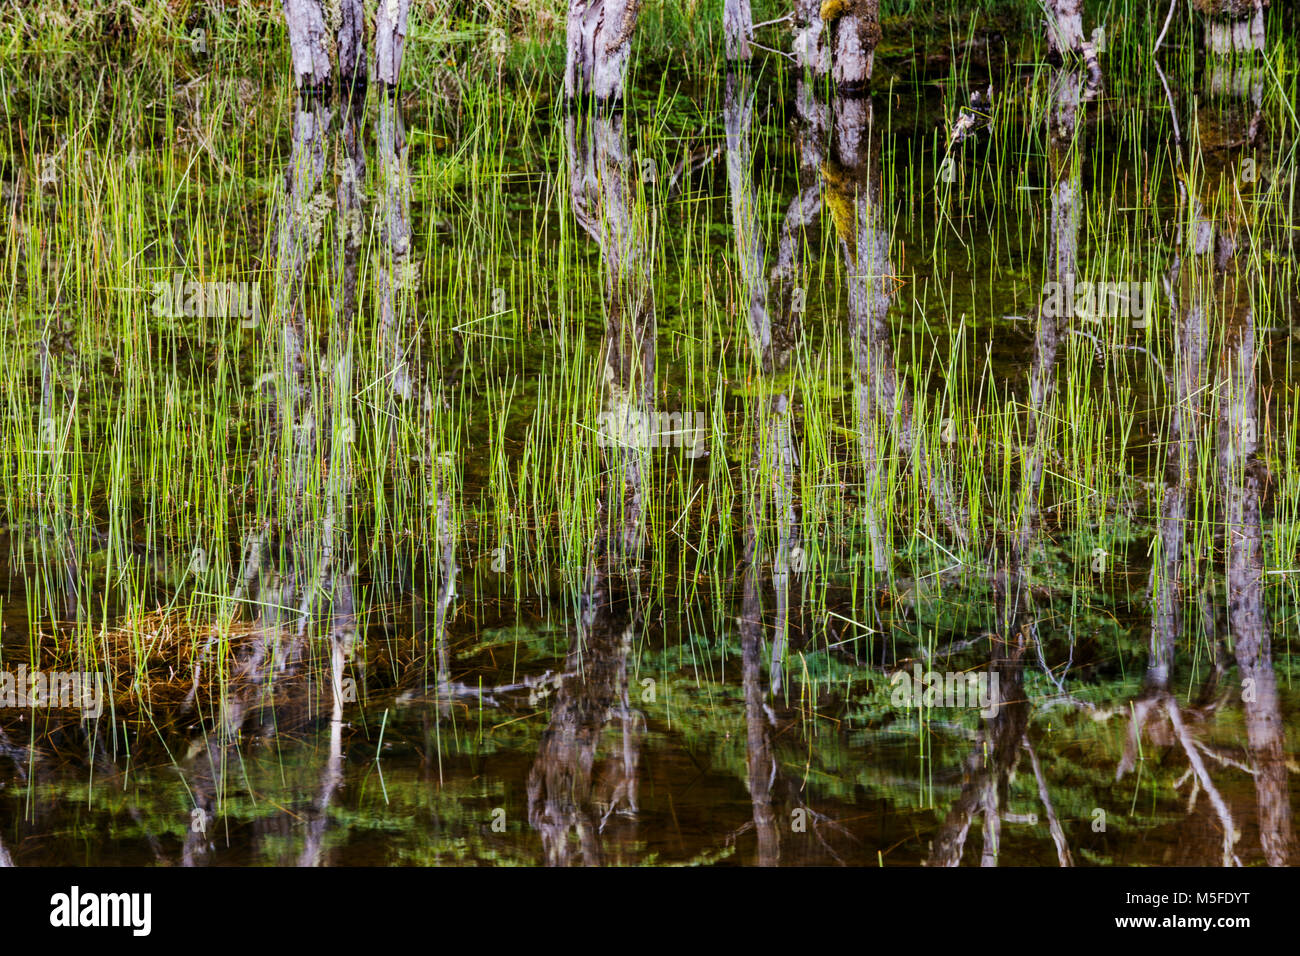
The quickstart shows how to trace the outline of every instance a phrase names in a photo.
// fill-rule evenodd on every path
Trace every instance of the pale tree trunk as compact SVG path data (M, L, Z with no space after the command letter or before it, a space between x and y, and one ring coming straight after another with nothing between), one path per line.
M754 106L753 91L747 75L743 80L735 71L728 71L724 115L728 181L741 284L748 299L749 329L755 356L766 370L771 368L771 326L767 305L767 284L764 278L764 251L756 198L751 173L752 154L750 136Z
M879 12L879 0L828 0L822 7L822 14L832 32L832 77L837 86L844 88L864 87L871 81L875 50L881 36Z
M800 266L797 256L809 230L820 215L822 207L821 176L829 118L827 107L818 100L810 83L801 78L796 83L796 138L798 149L798 192L787 208L778 237L776 259L770 274L774 315L772 334L774 350L779 354L793 345L800 321L795 299Z
M751 5L749 0L725 0L723 16L723 27L727 60L749 60L752 54L750 45L753 39L753 26Z
M328 203L326 142L333 116L319 97L304 96L299 98L293 114L293 132L277 239L275 314L278 318L274 380L276 411L273 421L291 452L288 461L279 461L280 441L274 438L266 443L270 475L281 502L279 513L288 517L291 528L307 521L307 500L312 479L319 411L312 399L312 384L317 373L315 337L304 301L306 295L307 267L320 240L322 219Z
M600 835L610 815L616 812L634 816L638 812L637 783L644 716L632 707L629 694L628 660L645 608L619 567L639 554L644 530L643 483L645 449L623 441L622 429L611 447L605 448L595 532L576 630L572 633L564 673L556 682L555 704L527 781L529 824L539 832L548 865L567 865L579 852L586 866L606 862ZM566 158L573 212L581 228L599 245L605 273L606 329L604 356L607 417L628 421L647 412L653 395L654 351L654 312L650 293L644 223L636 217L634 167L627 146L622 112L591 116L572 109L566 119ZM600 760L600 747L615 716L621 725L622 748Z
M1253 313L1245 298L1237 316L1230 317L1229 339L1225 348L1227 380L1220 406L1219 439L1219 467L1223 485L1229 620L1239 672L1242 680L1247 739L1254 766L1262 850L1270 866L1286 866L1290 855L1292 828L1283 724L1271 651L1271 640L1264 598L1263 542L1260 508L1262 488L1267 482L1267 472L1253 459L1257 441L1256 370Z
M341 81L349 85L354 85L366 79L365 22L362 0L339 0L339 22L337 30L337 51Z
M1098 58L1097 44L1086 37L1082 20L1082 10L1083 0L1045 0L1048 17L1046 25L1050 60L1055 63L1062 63L1073 57L1082 57L1089 76L1082 96L1085 101L1095 99L1102 91L1103 79Z
M882 496L888 493L878 440L889 435L896 441L901 460L916 468L931 494L938 515L963 547L969 542L968 519L954 495L945 468L930 460L923 443L917 440L912 396L906 380L897 373L887 319L894 296L897 273L891 258L890 214L882 195L878 143L873 138L874 116L871 99L859 96L840 96L835 99L835 136L831 158L825 167L826 195L839 236L846 271L852 354L854 359L859 448L867 475L868 529L872 538L873 568L881 573L889 570L889 529L878 525L875 511Z
M1082 0L1047 0L1045 5L1049 15L1047 28L1049 51L1059 56L1080 52L1084 41L1082 17Z
M1250 287L1258 278L1238 265L1235 236L1228 232L1219 242L1219 258L1227 261L1225 272L1216 282L1215 305L1223 307L1222 326L1227 329L1223 352L1224 380L1219 390L1218 461L1225 543L1229 625L1240 676L1247 739L1254 768L1261 846L1269 866L1288 865L1293 838L1284 727L1271 651L1271 635L1264 595L1264 567L1261 501L1264 488L1271 483L1267 468L1257 455L1261 426L1257 390L1258 365Z
M361 0L281 0L289 37L296 87L308 89L320 89L334 76L351 85L365 76L365 22ZM381 22L386 8L396 0L382 0L380 14Z
M598 101L613 101L621 97L631 50L631 41L641 6L641 0L570 0L567 27L567 56L565 78L566 97L570 99L589 96Z
M1263 8L1268 4L1263 0L1194 0L1194 7L1205 18L1205 44L1207 53L1217 56L1226 56L1263 51L1265 39Z
M380 0L375 20L375 53L374 76L376 81L390 88L396 87L398 83L410 8L410 0Z
M820 14L822 4L820 0L796 0L794 7L792 47L796 62L801 68L818 76L826 75L830 68L830 51L827 42L825 27Z
M377 157L380 173L379 219L380 259L375 278L375 294L379 309L379 327L381 346L381 373L387 376L391 393L405 400L412 398L412 381L407 359L406 324L406 305L418 282L418 272L411 264L409 197L410 189L404 128L399 104L386 97L381 97L376 130Z
M296 85L300 88L318 88L328 81L333 73L330 54L331 38L326 23L325 13L320 0L281 0L289 36Z
M780 833L773 804L773 785L780 769L773 749L773 724L761 678L761 651L764 635L760 568L762 559L757 526L759 511L751 505L746 528L746 565L740 627L742 647L742 675L746 714L746 748L748 787L751 795L752 816L757 838L759 866L774 866L779 863Z
M982 729L981 740L967 763L966 781L933 843L927 866L959 866L972 820L982 813L984 841L981 866L997 866L1000 849L1002 816L1007 808L1010 782L1022 749L1031 749L1027 735L1029 710L1023 685L1024 654L1039 644L1038 622L1030 591L1027 558L1037 518L1045 456L1044 424L1051 412L1049 400L1056 381L1055 363L1061 332L1056 318L1040 305L1030 377L1028 442L1021 477L1020 523L1009 531L1009 547L999 556L992 578L997 629L990 656L989 673L998 675L1000 708ZM1050 248L1048 280L1060 283L1075 275L1082 200L1081 169L1077 160L1081 77L1071 70L1056 69L1047 119L1049 161L1054 182L1048 225ZM1062 866L1072 861L1062 834L1053 832ZM1055 817L1043 782L1039 794L1050 817Z
M608 560L635 558L640 554L645 527L643 499L646 449L624 438L651 411L655 362L655 313L649 273L648 226L636 210L634 169L623 126L624 118L618 114L588 116L575 110L566 118L566 141L573 209L579 224L600 246L605 275L606 324L604 353L607 417L620 434L606 450L606 503L601 509L595 554Z

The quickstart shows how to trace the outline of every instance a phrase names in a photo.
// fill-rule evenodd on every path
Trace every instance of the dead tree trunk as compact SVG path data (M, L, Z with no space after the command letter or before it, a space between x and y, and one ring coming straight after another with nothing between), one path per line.
M326 22L325 13L320 0L281 0L289 36L296 87L309 89L320 88L333 76L330 52L331 38Z
M1194 0L1193 5L1205 20L1205 42L1206 52L1215 56L1230 56L1236 54L1247 54L1263 50L1265 39L1263 8L1268 5L1266 0Z
M1047 25L1049 52L1063 58L1068 55L1081 51L1084 38L1082 19L1082 0L1046 0L1046 8L1049 14Z
M822 4L821 15L831 31L832 77L837 86L846 90L866 87L871 80L875 50L881 36L879 17L879 0L831 0Z
M408 21L410 0L380 0L376 15L375 36L375 55L374 80L390 89L397 87Z
M345 86L352 87L364 82L366 74L365 29L365 18L361 0L339 0L339 21L337 29L337 45L340 80Z
M1084 93L1084 100L1091 100L1100 94L1103 82L1098 56L1097 44L1086 38L1082 20L1082 0L1046 0L1049 58L1053 63L1062 64L1075 57L1082 58L1088 72L1088 78Z
M793 29L794 36L792 46L796 62L801 68L818 76L823 76L830 70L830 51L827 43L824 23L821 17L821 0L796 0L794 6Z
M364 81L366 64L365 43L365 22L362 0L281 0L289 37L296 87L307 90L322 89L332 78L349 87ZM385 0L380 4L379 25L383 25L386 11L399 0ZM402 31L405 31L405 9L410 0L400 0L402 7ZM381 44L382 33L377 31L377 52L385 49Z
M1255 458L1259 432L1258 423L1254 318L1247 291L1237 288L1240 278L1234 264L1225 278L1224 303L1235 304L1234 314L1226 315L1227 335L1223 359L1225 370L1218 425L1218 460L1223 504L1229 620L1240 675L1248 745L1254 766L1261 844L1268 865L1287 866L1293 839L1283 723L1271 653L1271 638L1264 596L1264 570L1261 499L1268 472Z
M726 56L729 61L750 59L752 55L750 44L753 38L753 26L751 5L749 0L725 0L723 16L723 27L726 52Z
M641 6L641 0L570 0L568 13L565 88L567 98L591 97L600 102L613 101L621 97L630 55L631 41Z

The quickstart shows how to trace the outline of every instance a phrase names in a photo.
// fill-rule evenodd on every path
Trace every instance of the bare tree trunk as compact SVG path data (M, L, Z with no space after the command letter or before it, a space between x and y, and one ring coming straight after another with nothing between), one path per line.
M1086 37L1082 21L1082 0L1046 0L1047 19L1046 24L1050 60L1055 63L1063 63L1074 56L1082 58L1088 73L1083 99L1093 100L1102 92L1103 78L1098 57L1097 45Z
M866 87L871 80L875 50L881 36L879 12L879 0L829 0L822 4L821 14L832 31L832 77L837 86L846 89Z
M1084 40L1084 33L1082 21L1082 0L1046 0L1046 8L1049 14L1047 25L1049 52L1061 57L1081 51Z
M375 23L375 54L374 75L376 82L383 84L390 89L396 87L398 83L409 14L410 0L379 0Z
M364 81L366 76L365 28L365 20L362 0L338 0L340 18L337 30L338 58L340 78L343 83L353 86Z
M752 171L751 134L754 100L749 73L728 71L724 109L729 189L742 285L748 300L748 324L753 357L765 380L783 361L774 348L772 321L767 308L768 283L764 273L764 252ZM766 511L764 477L770 477L776 539L772 577L776 601L776 624L774 629L770 673L771 692L778 695L782 690L789 625L789 594L791 579L791 557L798 540L798 525L795 509L795 476L798 469L798 453L793 439L788 398L784 391L762 397L756 419L750 511L752 524ZM747 547L751 565L747 574L747 593L757 569L753 566L761 552L755 529L753 543ZM788 342L791 315L780 316L781 338Z
M621 97L630 56L631 41L641 6L641 0L570 0L567 27L567 56L565 78L566 97L570 99L589 96L600 102L613 101Z
M1174 344L1175 399L1168 443L1169 451L1159 527L1157 556L1152 565L1150 587L1153 610L1149 660L1145 683L1149 689L1167 690L1172 676L1176 644L1181 628L1181 573L1188 499L1195 461L1203 370L1207 344L1205 307L1211 294L1197 278L1198 272L1207 272L1210 266L1191 262L1183 263L1181 256L1175 258L1174 283L1181 287L1175 307L1181 323ZM1193 222L1195 227L1201 210L1196 205Z
M754 104L754 97L748 75L742 77L730 69L727 74L724 114L728 182L741 285L749 300L747 325L756 357L763 366L770 369L771 324L767 306L767 284L764 277L764 250L750 167L752 160L750 137Z
M723 16L723 27L727 60L731 61L738 60L749 60L752 55L750 44L753 38L753 26L750 0L725 0Z
M770 326L771 358L774 363L793 345L799 331L801 313L794 302L801 264L797 257L807 234L822 210L821 184L828 119L828 108L817 100L810 83L801 78L797 81L795 97L797 117L796 135L798 147L798 192L787 208L778 237L776 259L770 274L771 301L774 316Z
M761 677L761 651L763 627L760 574L761 556L757 529L758 511L750 506L746 531L746 566L740 627L742 644L742 666L746 713L748 786L751 797L752 815L758 841L758 866L776 866L779 862L780 840L773 803L773 785L778 773L778 766L772 744L773 733Z
M1263 0L1194 0L1194 6L1205 18L1205 45L1207 53L1217 56L1226 56L1262 51L1265 43L1265 29L1263 10L1268 4Z
M289 35L296 87L309 89L322 87L331 77L332 71L330 52L331 37L320 0L281 0Z
M974 815L984 813L982 866L997 865L1001 831L1001 816L1007 804L1009 782L1022 749L1026 749L1029 708L1023 688L1024 654L1040 640L1030 590L1026 559L1037 519L1045 453L1043 434L1056 377L1055 360L1061 333L1056 316L1040 304L1029 388L1030 415L1028 444L1021 473L1019 525L1008 533L1009 546L992 574L997 628L990 656L989 672L998 676L999 709L984 727L980 745L968 760L968 779L935 839L927 866L958 866ZM1077 266L1079 211L1082 205L1081 171L1076 157L1081 78L1076 72L1058 68L1053 78L1052 105L1047 118L1050 167L1056 185L1051 195L1049 281L1060 283L1073 276ZM1057 843L1059 853L1064 843L1063 834Z
M877 526L874 515L880 495L889 494L881 467L889 468L877 445L878 434L888 434L897 442L899 458L919 472L940 518L963 547L969 542L969 510L956 499L944 465L927 454L923 443L916 441L912 395L906 381L898 376L887 319L894 297L896 271L891 256L890 220L882 194L878 149L873 141L874 112L869 97L841 96L835 100L835 136L833 154L826 166L826 194L839 235L846 270L860 448L867 475L868 527L872 537L873 566L878 572L888 570L889 530Z
M801 68L818 76L823 76L830 70L830 50L823 21L820 13L822 5L821 0L795 0L793 23L793 41L792 46L796 62Z

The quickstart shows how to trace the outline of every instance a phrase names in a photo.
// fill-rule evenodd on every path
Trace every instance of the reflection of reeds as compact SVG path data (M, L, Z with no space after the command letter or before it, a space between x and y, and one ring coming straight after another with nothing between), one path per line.
M874 662L969 652L993 635L1029 655L1024 694L1050 706L1094 701L1135 669L1169 695L1209 686L1215 693L1177 712L1194 750L1225 692L1231 635L1240 676L1258 686L1287 664L1268 638L1296 613L1290 569L1300 533L1299 413L1283 339L1294 303L1294 78L1271 51L1237 78L1206 78L1211 95L1193 112L1187 97L1199 79L1181 15L1161 46L1173 114L1140 35L1110 37L1105 100L1081 110L1088 76L1037 69L999 77L989 124L947 151L926 134L984 84L968 58L953 57L940 91L903 76L886 96L826 108L819 85L757 55L748 80L730 91L710 59L689 96L635 63L626 113L572 128L535 64L481 75L430 56L403 99L369 94L372 122L305 97L296 119L284 65L250 63L251 80L210 82L148 59L99 79L15 70L14 181L5 183L4 268L13 318L0 333L0 498L9 521L6 664L27 635L35 656L101 665L115 675L115 708L163 714L195 687L195 708L216 718L259 641L301 654L299 677L262 675L291 696L310 683L323 716L354 629L362 660L405 687L438 683L443 715L474 694L454 642L494 617L558 614L588 595L593 541L626 562L642 608L663 608L666 631L726 640L739 607L777 651L756 670L761 639L744 634L746 713L758 699L819 711L859 702ZM1177 254L1185 266L1146 324L1042 321L1039 281L1068 270L1095 280L1160 280ZM1173 201L1189 187L1210 220L1242 207L1241 273L1228 301L1251 307L1249 333L1224 326L1214 264L1170 248ZM709 455L601 449L591 429L610 405L707 413ZM177 270L198 281L260 281L277 303L253 329L233 316L154 317L147 290ZM1246 736L1271 863L1284 852L1277 739L1267 692L1248 706ZM1222 463L1205 422L1233 421L1255 407L1257 446ZM1053 775L1060 764L1029 724L1066 853L1081 849ZM1163 703L1138 730L1182 747ZM267 196L285 172L293 201L268 211ZM567 188L566 159L603 204ZM857 135L872 141L855 163L841 146ZM1174 160L1174 117L1190 159ZM713 687L705 653L693 687ZM999 753L1022 746L1009 724ZM750 777L768 761L759 736ZM1119 109L1148 96L1158 110ZM1075 110L1078 136L1060 131Z

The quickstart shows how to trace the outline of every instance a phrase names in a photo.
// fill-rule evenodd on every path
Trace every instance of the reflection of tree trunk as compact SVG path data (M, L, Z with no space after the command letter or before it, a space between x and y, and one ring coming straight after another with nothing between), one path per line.
M324 836L327 828L329 808L342 782L342 715L343 709L342 682L345 657L343 648L355 634L355 619L349 578L346 588L340 590L336 603L336 615L332 632L331 679L333 698L330 726L329 754L321 773L320 787L308 818L306 841L298 861L298 866L319 866L322 861Z
M342 680L345 662L356 638L349 511L352 497L352 334L359 252L364 158L359 144L360 102L344 103L338 186L330 197L326 177L329 132L333 117L321 96L299 96L277 240L275 311L280 325L270 330L273 400L266 423L261 460L265 510L258 529L247 542L234 599L259 609L255 630L234 647L235 662L217 719L188 774L201 824L188 832L183 857L187 866L202 862L211 844L211 833L228 766L237 761L239 733L254 714L284 704L273 691L308 663L309 627L320 606L330 606L329 692L332 698L331 753L309 824L303 864L318 863L327 810L341 779ZM324 359L307 314L307 265L324 231L324 215L331 205L337 210L339 231L333 263L343 292L331 320ZM304 705L304 716L317 708Z
M570 113L565 124L573 210L582 228L600 245L605 276L606 329L604 351L607 415L615 424L615 442L604 450L606 461L604 473L606 509L601 514L602 529L596 543L595 556L628 556L639 554L643 530L643 490L646 449L625 440L650 413L655 365L655 317L648 271L644 222L638 221L633 205L634 189L621 114L603 111L592 115Z
M1018 631L1016 619L1021 611L1027 611L1027 583L1023 578L1023 566L1036 523L1047 442L1044 437L1056 375L1056 358L1061 334L1056 315L1040 306L1029 378L1027 439L1020 477L1018 520L1011 546L1005 588L1000 593L1004 608L997 622L1007 636ZM1049 231L1049 282L1071 284L1076 272L1079 219L1082 197L1076 143L1080 80L1074 72L1057 70L1052 80L1052 104L1048 114L1049 162L1052 180Z
M888 489L884 477L887 466L876 440L881 433L876 422L882 420L897 444L901 459L919 470L941 520L963 546L969 542L969 519L955 498L945 466L930 457L914 435L913 404L908 386L897 376L887 319L892 299L895 270L890 257L891 236L880 194L880 172L872 138L873 110L869 99L839 97L835 104L835 148L825 170L827 199L839 236L846 269L860 451L867 478L865 494L874 570L884 572L890 567L888 529L881 527L877 512Z
M750 167L752 156L750 137L754 105L754 97L748 73L738 74L734 69L727 72L724 113L728 183L741 286L748 297L748 324L752 350L763 365L770 367L771 327L767 304L767 284L764 280L764 250Z
M565 84L566 96L570 99L589 96L603 102L616 100L621 97L631 50L631 41L641 6L641 0L569 0Z
M1254 767L1262 846L1270 866L1286 866L1293 841L1283 726L1271 653L1271 642L1263 592L1263 548L1260 509L1261 486L1267 480L1262 465L1253 460L1257 444L1256 368L1253 313L1245 290L1236 291L1237 275L1229 275L1224 300L1230 303L1241 297L1234 314L1226 316L1228 327L1225 344L1226 386L1221 393L1218 429L1218 465L1222 484L1230 628L1242 683L1247 737Z
M989 671L999 675L999 696L1003 702L995 716L985 724L980 742L966 761L965 783L932 844L926 866L956 866L960 864L972 820L978 813L984 816L984 844L981 859L982 866L997 866L1000 843L1002 818L1007 802L1010 781L1024 743L1030 709L1023 693L1023 654L1026 648L1025 640L1017 640L1006 646L995 644Z
M326 189L326 145L332 113L318 95L300 96L294 111L292 142L280 223L278 227L275 300L280 326L273 330L277 354L273 382L275 413L271 427L278 430L263 444L270 468L267 478L284 505L279 514L288 516L290 537L305 518L304 484L314 478L319 408L315 408L316 342L304 304L307 278L305 269L320 239L322 222L329 199ZM288 452L287 459L278 454L282 448Z
M570 832L574 832L583 861L590 866L603 860L598 835L608 817L622 806L632 815L638 810L639 736L645 719L630 706L626 660L641 612L630 580L614 569L617 560L639 553L643 531L644 449L624 443L603 450L606 461L598 505L597 528L581 600L580 622L572 637L564 674L558 680L555 705L528 780L530 825L539 830L549 864L566 864L574 858ZM647 274L644 227L634 216L631 170L621 114L601 109L590 113L570 112L565 125L571 202L579 224L600 247L603 262L606 311L605 375L609 413L629 419L646 411L652 394L654 367L654 315ZM610 720L618 715L623 741L604 787L598 786L594 768L600 740Z
M760 595L761 554L755 522L757 517L751 510L746 535L746 563L742 611L740 623L747 737L747 770L754 824L758 839L758 861L760 866L773 866L779 862L780 840L773 803L772 792L778 769L772 746L772 725L761 676L761 658L763 619Z
M337 165L336 209L340 236L337 244L335 271L341 282L342 295L338 297L335 315L336 328L350 330L356 306L360 252L364 238L363 193L366 174L366 160L362 140L364 97L358 93L341 103L342 123L342 148Z
M1060 335L1056 318L1040 306L1029 385L1029 440L1022 465L1018 525L1008 533L1009 545L1004 556L996 557L993 583L996 623L988 671L998 679L999 710L984 726L981 743L967 760L967 780L933 843L928 865L958 866L974 815L982 813L984 838L981 865L997 865L1010 780L1022 750L1029 750L1045 812L1051 821L1056 818L1038 762L1027 735L1030 709L1023 686L1024 658L1029 649L1039 645L1038 625L1030 591L1027 558L1037 519L1045 453L1044 428L1056 375L1055 362ZM1060 70L1053 79L1053 104L1048 114L1049 160L1053 181L1049 219L1049 281L1062 282L1076 270L1081 183L1075 143L1080 82L1078 75ZM1058 824L1051 830L1063 866L1073 862Z
M46 569L57 568L59 573L41 575L47 587L61 592L63 612L68 620L82 621L89 609L82 604L81 552L77 530L69 519L68 498L68 423L75 413L76 401L72 395L71 407L56 415L56 392L61 406L69 401L57 385L50 353L51 346L48 326L37 347L40 370L41 393L37 433L39 445L46 453L42 455L40 468L44 471L38 514L36 539L40 553L39 566ZM109 557L116 566L125 561L125 547Z
M1167 690L1173 671L1176 643L1181 630L1181 571L1187 513L1197 441L1201 385L1207 342L1205 314L1207 292L1196 274L1206 266L1196 258L1184 264L1175 257L1175 280L1181 288L1175 310L1181 321L1174 342L1175 399L1169 429L1166 474L1157 540L1158 549L1151 573L1152 618L1149 662L1145 683L1150 689Z
M416 346L407 333L407 305L418 283L418 264L411 262L411 249L407 149L400 106L393 97L381 96L376 134L381 196L378 214L380 222L380 259L376 272L376 296L379 308L381 374L387 376L390 393L403 400L409 400L414 395L408 356Z
M627 659L637 622L625 596L616 596L611 579L598 569L589 573L584 590L580 623L571 641L564 675L559 678L554 708L528 779L529 823L540 832L548 864L565 865L572 861L575 849L569 836L572 830L585 865L597 865L603 860L599 834L609 816L623 806L630 815L638 811L639 736L643 717L631 708L628 691ZM622 746L611 759L607 777L597 773L596 758L607 726L618 715L622 732Z
M796 137L798 156L798 192L787 208L778 237L776 260L772 266L769 280L775 294L769 296L776 317L772 327L771 357L774 363L793 345L798 335L800 312L796 310L794 298L802 266L801 254L807 231L817 222L822 208L821 186L828 117L828 108L817 99L810 83L801 78L796 81Z
M748 326L752 353L764 379L784 360L774 345L773 324L767 308L768 284L764 276L764 252L751 172L752 154L750 138L753 115L753 97L748 73L730 72L727 78L724 112L729 189L742 286L748 301ZM783 688L785 654L788 640L791 557L798 536L794 485L798 462L786 394L762 395L756 419L756 444L754 449L753 485L748 511L754 524L766 513L765 478L772 487L772 522L777 530L772 579L776 594L777 620L773 641L770 674L772 693L779 694ZM791 342L795 313L783 312L778 318L778 336L786 343ZM799 223L789 215L782 231L793 232ZM786 271L793 278L793 247ZM760 560L757 552L750 555L751 563Z

